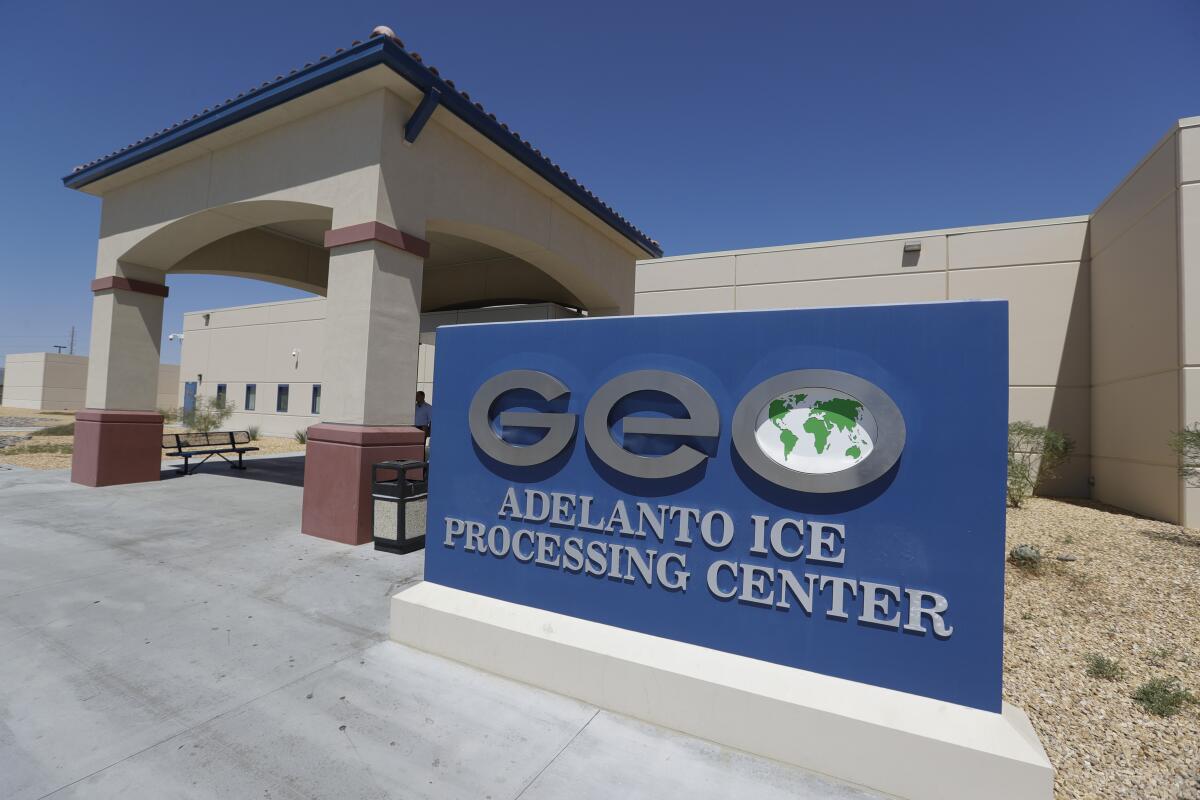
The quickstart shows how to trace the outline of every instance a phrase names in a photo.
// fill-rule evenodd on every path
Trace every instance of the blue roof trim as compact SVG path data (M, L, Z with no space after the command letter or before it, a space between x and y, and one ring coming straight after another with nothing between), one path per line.
M378 36L253 90L241 96L79 168L62 179L65 187L77 189L298 97L379 64L384 64L424 93L433 88L440 93L440 105L461 119L652 256L661 258L663 249L659 245L503 124L421 61L418 55L408 53L395 39Z

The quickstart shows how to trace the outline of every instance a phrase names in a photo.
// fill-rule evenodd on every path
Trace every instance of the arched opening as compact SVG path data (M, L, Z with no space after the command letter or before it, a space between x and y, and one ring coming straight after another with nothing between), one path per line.
M142 239L119 258L122 263L177 274L211 274L251 278L323 295L328 285L328 254L323 244L324 234L332 225L332 208L289 201L248 201L213 208L188 216L167 225Z

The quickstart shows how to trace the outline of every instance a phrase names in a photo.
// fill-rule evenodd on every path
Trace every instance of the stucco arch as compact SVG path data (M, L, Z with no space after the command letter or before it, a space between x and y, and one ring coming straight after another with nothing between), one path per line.
M426 221L427 234L446 234L482 243L509 254L519 261L531 266L549 279L534 292L540 300L557 302L582 308L592 312L607 312L629 306L632 289L631 282L620 270L609 270L601 257L591 262L568 258L518 234L497 226L455 219L437 218ZM513 276L519 275L519 271L514 269ZM533 297L528 291L523 296Z
M171 271L188 257L205 247L236 234L283 223L302 221L324 221L326 228L332 225L333 208L309 203L284 200L252 200L212 207L177 219L158 228L116 256L118 261L164 272Z

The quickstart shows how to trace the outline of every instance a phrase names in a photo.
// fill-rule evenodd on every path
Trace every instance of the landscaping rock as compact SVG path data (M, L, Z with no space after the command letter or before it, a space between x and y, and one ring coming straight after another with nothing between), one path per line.
M1183 688L1200 694L1200 626L1193 615L1200 606L1200 532L1133 516L1116 509L1084 501L1067 502L1033 498L1021 509L1008 511L1008 548L1025 543L1046 553L1069 541L1076 561L1052 560L1037 572L1009 565L1006 571L1004 699L1026 710L1057 772L1055 799L1127 798L1131 800L1173 800L1196 797L1196 777L1200 772L1200 704L1187 704L1173 717L1157 717L1145 711L1131 696L1150 679L1178 676ZM1117 680L1098 680L1087 675L1088 655L1102 655L1120 663L1124 674Z

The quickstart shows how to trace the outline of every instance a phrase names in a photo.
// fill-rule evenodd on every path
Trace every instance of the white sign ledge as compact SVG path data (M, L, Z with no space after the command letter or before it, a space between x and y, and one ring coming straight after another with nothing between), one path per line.
M398 642L624 714L907 800L1051 800L1054 772L1024 712L1006 703L999 714L774 664L423 582L398 593L391 600L391 638Z

